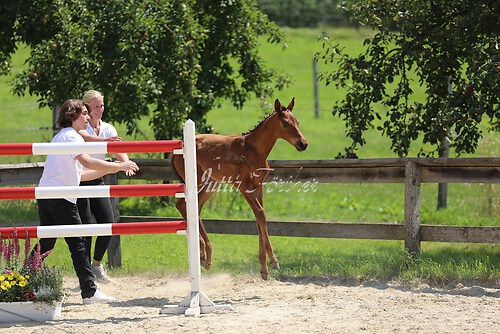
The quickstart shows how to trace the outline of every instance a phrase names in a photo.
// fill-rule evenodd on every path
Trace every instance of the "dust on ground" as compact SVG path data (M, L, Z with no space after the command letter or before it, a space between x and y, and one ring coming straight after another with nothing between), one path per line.
M164 305L178 305L190 292L190 285L187 277L171 276L159 277L147 276L113 277L111 283L98 285L106 294L116 297L117 301L110 304L82 305L79 292L74 291L77 286L77 278L65 277L65 286L69 292L64 301L61 315L58 319L46 322L0 323L0 333L75 333L193 333L197 332L222 334L231 333L380 333L500 333L500 287L463 286L459 285L452 289L438 289L423 285L413 288L406 288L396 283L380 281L356 284L320 279L281 278L264 281L258 277L215 274L203 276L202 291L216 304L232 304L234 311L218 311L195 317L159 314Z

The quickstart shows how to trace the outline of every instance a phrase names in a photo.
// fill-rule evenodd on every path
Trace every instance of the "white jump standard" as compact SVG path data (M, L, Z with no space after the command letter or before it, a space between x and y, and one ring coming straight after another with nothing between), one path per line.
M208 313L217 310L234 310L230 304L216 305L201 291L201 267L199 255L200 254L199 231L198 199L197 180L196 148L194 122L188 120L184 126L183 133L184 141L183 154L185 161L185 173L186 177L184 194L187 207L187 229L189 268L189 273L191 285L191 293L178 305L165 305L159 312L163 314L176 314L183 313L189 316L197 316L201 313Z

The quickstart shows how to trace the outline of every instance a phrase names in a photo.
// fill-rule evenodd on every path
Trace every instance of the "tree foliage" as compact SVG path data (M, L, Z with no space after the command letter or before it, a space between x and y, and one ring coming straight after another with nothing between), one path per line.
M137 118L148 117L157 139L180 136L183 122L188 118L195 121L199 131L209 131L205 117L207 112L224 99L230 99L236 108L241 108L247 99L253 95L264 98L287 82L287 77L265 66L258 54L258 38L266 35L271 43L280 43L283 37L276 26L258 10L254 0L117 0L109 1L87 0L2 0L0 18L0 75L8 72L11 57L19 43L26 43L32 50L22 73L16 75L13 84L15 93L22 95L26 92L39 96L40 106L52 106L70 98L80 98L85 90L96 89L105 93L108 120L126 123L129 135L137 130Z
M338 68L322 74L327 84L333 83L347 91L345 97L334 105L333 114L342 118L346 125L346 134L353 142L339 157L355 157L357 148L365 144L364 132L373 127L392 140L391 149L400 156L407 156L412 142L421 141L419 156L429 156L442 151L442 141L448 141L457 154L474 152L482 135L480 124L483 120L494 131L500 131L500 37L500 3L496 0L450 0L446 1L428 0L361 0L344 3L343 7L354 20L375 30L374 35L364 41L364 52L356 56L347 55L335 42L324 36L323 52L317 55L317 59L323 60L328 64L335 64ZM424 101L417 101L414 95L416 84L424 88L426 97ZM384 116L379 110L386 111Z

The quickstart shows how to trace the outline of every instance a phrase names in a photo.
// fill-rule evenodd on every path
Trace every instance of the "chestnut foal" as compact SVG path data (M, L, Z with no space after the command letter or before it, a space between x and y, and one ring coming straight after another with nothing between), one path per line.
M294 97L286 108L277 98L274 105L274 112L268 116L252 130L244 134L227 136L214 134L201 134L196 136L197 167L199 210L200 214L203 206L220 183L226 183L231 184L239 190L252 209L255 216L259 238L259 253L258 257L261 265L261 275L263 279L268 279L269 273L266 262L266 255L269 257L271 268L279 269L278 259L275 255L269 238L266 217L263 202L263 184L270 170L267 158L278 138L284 139L299 151L305 150L308 144L299 128L299 122L293 114L294 102ZM199 222L200 232L200 259L203 266L209 271L212 261L212 247L207 234L200 215ZM184 179L184 159L174 157L172 159L172 164L177 173ZM179 199L176 203L177 208L186 220L186 205L184 199Z

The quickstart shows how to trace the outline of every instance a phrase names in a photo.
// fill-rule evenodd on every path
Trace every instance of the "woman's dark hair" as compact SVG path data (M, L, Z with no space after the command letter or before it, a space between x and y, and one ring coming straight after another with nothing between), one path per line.
M65 101L62 105L60 109L59 115L57 121L57 123L60 128L71 127L73 121L77 119L82 113L84 106L88 111L91 108L81 100L74 99L70 99Z

